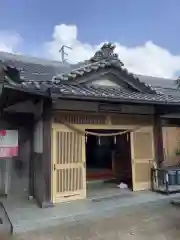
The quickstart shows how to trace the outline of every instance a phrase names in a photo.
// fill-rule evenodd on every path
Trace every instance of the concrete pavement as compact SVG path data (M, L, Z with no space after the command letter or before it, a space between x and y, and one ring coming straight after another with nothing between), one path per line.
M171 205L169 202L160 201L155 203L149 203L136 206L131 206L117 209L117 211L115 212L108 211L102 215L98 217L94 216L88 219L82 219L73 223L65 223L58 226L21 234L13 237L12 240L31 240L29 239L38 240L121 240L119 239L128 240L151 240L149 239L158 240L180 240L180 208Z

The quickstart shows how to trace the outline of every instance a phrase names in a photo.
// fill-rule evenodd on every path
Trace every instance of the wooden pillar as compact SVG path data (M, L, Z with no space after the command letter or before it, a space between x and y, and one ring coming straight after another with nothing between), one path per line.
M33 115L29 124L31 124L31 127L28 132L29 132L30 150L31 149L29 164L29 197L33 197L34 195L34 166L33 145L33 123L34 125L33 120L34 122Z
M43 107L43 154L42 158L44 181L44 200L42 204L42 207L49 207L53 205L51 201L51 134L52 124L51 120L52 114L52 104L50 100L44 100Z
M42 150L40 149L33 151L33 165L32 163L33 171L33 187L34 197L36 198L37 202L40 207L47 207L52 206L51 201L51 101L47 99L42 99L38 104L37 108L37 112L35 113L34 124L34 125L38 123L38 122L42 122L42 130L40 139L42 139ZM35 141L35 139L32 140Z
M154 135L155 151L155 158L158 166L159 168L164 160L163 142L162 125L162 121L159 115L155 115L154 120Z

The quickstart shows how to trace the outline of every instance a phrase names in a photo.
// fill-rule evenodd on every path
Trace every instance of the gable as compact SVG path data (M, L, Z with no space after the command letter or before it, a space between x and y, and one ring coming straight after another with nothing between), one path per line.
M77 68L73 70L69 73L61 74L54 76L53 81L54 83L58 84L62 81L67 80L72 84L83 83L87 84L89 81L93 79L93 82L98 80L96 83L102 86L102 82L100 81L99 76L102 76L108 74L114 75L116 78L121 79L121 82L126 83L126 87L127 85L131 90L135 90L136 92L149 93L156 93L156 91L149 86L144 83L140 82L138 77L132 74L125 68L123 63L121 62L116 53L114 53L115 46L110 43L108 43L103 45L99 51L97 51L91 59L85 61ZM109 81L104 81L103 84L110 84Z
M101 74L97 72L95 73L91 73L89 76L89 78L84 78L83 81L78 81L79 84L82 84L87 86L102 87L123 88L122 89L133 92L139 92L139 89L134 86L133 86L125 81L124 79L119 76L114 75L113 72L107 72L107 71L103 74Z
M104 78L105 79L95 80L90 83L93 85L106 86L116 87L120 86L116 83L108 79Z

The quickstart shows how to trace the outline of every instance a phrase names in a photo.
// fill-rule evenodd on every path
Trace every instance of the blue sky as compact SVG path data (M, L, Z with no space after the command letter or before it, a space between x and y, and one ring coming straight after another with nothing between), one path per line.
M77 25L79 32L79 40L86 41L92 43L102 42L105 39L120 41L124 44L131 46L144 43L146 41L151 40L158 45L169 49L175 53L180 52L180 31L178 30L180 27L180 1L178 0L122 0L113 0L109 1L103 0L93 0L89 1L85 0L50 0L1 0L0 29L11 30L15 30L21 34L25 40L34 43L41 42L51 37L54 25L62 23L69 24L73 24Z
M25 41L22 48L24 52L28 53L36 51L44 42L51 41L54 27L61 24L72 25L76 25L78 32L78 40L92 45L99 44L105 40L109 40L118 42L122 45L128 47L134 47L143 45L150 40L156 45L168 50L173 55L180 55L180 16L179 12L180 6L180 0L113 0L109 1L103 0L93 0L89 1L85 0L50 0L1 0L0 19L0 31L18 32Z

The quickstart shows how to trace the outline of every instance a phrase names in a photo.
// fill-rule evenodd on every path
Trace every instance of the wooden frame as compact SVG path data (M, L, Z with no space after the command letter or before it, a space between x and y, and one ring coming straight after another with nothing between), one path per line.
M129 125L130 121L127 122L127 124L120 124L116 125L112 124L112 116L108 115L102 115L106 117L105 118L104 124L87 124L79 123L75 124L76 121L73 118L73 122L70 125L75 129L77 129L83 132L88 129L92 129L117 130L132 130L136 129L141 126L144 130L145 129L150 127L152 130L152 135L153 133L153 115L152 118L148 116L148 123L147 121L143 122L143 116L138 116L139 121L139 125L137 120L136 122L135 120L136 124L133 124L133 118L130 117L132 123L130 124ZM56 140L54 135L57 130L61 132L64 132L73 131L73 129L70 129L69 126L64 123L60 122L53 122L52 125L52 152L56 152L56 144L54 144ZM57 202L55 198L55 192L56 184L54 184L57 179L54 174L53 174L52 174L51 182L51 186L52 190L51 193L53 203ZM150 178L147 184L141 183L145 185L140 187L139 190L145 189L149 189L150 188L150 184L151 178ZM57 156L52 154L52 160L51 169L52 173L53 173L54 169L54 165L55 159ZM150 161L150 162L154 160L154 155L153 155L153 159L144 159L141 161ZM133 144L133 139L131 135L131 150L134 145ZM135 169L133 169L133 163L132 166L132 176L136 176L134 172L133 174L133 171L135 171ZM73 196L72 200L80 198L82 198L82 194L81 197ZM63 116L64 112L60 114L60 118L60 119L64 119L61 116ZM153 139L153 152L154 154L154 137ZM133 184L135 184L135 178L133 177ZM121 117L121 115L114 115L117 117ZM85 148L81 150L85 152ZM134 190L138 190L138 188L134 188ZM94 115L98 115L96 114L91 114L91 116ZM84 179L84 184L86 184L86 182ZM74 115L77 115L76 111ZM86 196L84 193L84 197ZM125 115L124 118L125 120ZM133 160L133 155L132 158Z
M52 163L51 167L52 173L52 180L51 184L52 192L51 191L52 196L51 201L54 203L72 200L81 199L86 197L86 172L85 165L86 167L85 160L85 136L80 135L77 133L70 130L55 127L52 131L52 144L53 148L52 153ZM57 144L61 143L62 151L59 151ZM73 149L73 153L71 152Z
M168 126L163 126L162 128L163 136L163 140L164 156L164 160L163 165L166 166L173 166L178 165L180 161L179 160L179 155L176 155L176 151L180 149L180 127L171 126L167 127Z
M153 165L154 160L155 162L155 152L153 128L152 126L146 126L134 132L131 132L131 153L132 165L133 191L136 191L150 189L151 185L151 168ZM145 166L144 171L141 170L138 174L138 165ZM140 138L138 139L138 135L144 135L145 137L142 143ZM149 142L146 146L147 141L151 141L151 146L149 149ZM139 144L137 140L140 140ZM148 152L149 150L149 154L148 156ZM144 173L146 173L145 175L144 177ZM149 176L145 176L148 175L149 173ZM146 150L145 151L145 152L142 151ZM146 156L143 155L145 154ZM137 171L136 169L137 166Z

